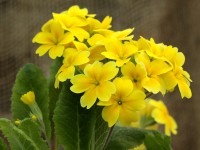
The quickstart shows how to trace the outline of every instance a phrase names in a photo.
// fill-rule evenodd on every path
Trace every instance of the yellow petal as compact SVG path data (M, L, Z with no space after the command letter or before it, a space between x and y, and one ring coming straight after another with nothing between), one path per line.
M92 78L93 79L97 80L95 81L101 81L99 80L100 78L101 69L103 65L103 63L96 61L92 64L89 64L85 67L84 72L85 75Z
M132 111L128 109L126 109L126 108L122 106L119 117L119 120L122 125L128 126L132 123L130 122L134 122L138 120L139 118L139 116L137 112L136 111Z
M100 45L101 46L94 46L90 48L90 56L89 57L91 61L97 61L101 60L105 58L101 53L105 51L105 47Z
M155 120L157 122L161 124L165 124L166 120L166 115L164 115L164 113L162 111L158 109L154 109L152 112L152 116Z
M110 28L112 26L110 24L112 20L112 17L108 16L106 16L102 22L101 27L101 28L106 29Z
M113 62L111 61L103 65L101 71L100 75L100 79L101 81L105 81L113 79L117 74L119 69L117 67L116 69L116 64Z
M161 60L155 60L151 62L150 65L150 74L156 75L160 75L170 71L171 69L172 71L172 67L163 61Z
M123 98L129 96L133 90L133 85L131 81L132 80L127 79L117 78L112 82L115 84L116 88L116 94L119 98Z
M74 39L74 37L72 33L68 32L64 34L60 42L58 43L61 45L67 44L73 41Z
M113 104L113 101L111 100L107 101L100 101L96 104L99 106L109 106Z
M49 54L50 58L55 59L57 57L61 57L63 55L64 47L65 46L58 45L53 47L49 50Z
M165 126L165 134L169 136L172 134L170 133L177 134L177 124L173 117L169 116L168 115L167 120Z
M185 57L183 53L182 52L178 52L175 57L174 60L176 65L179 67L183 66L183 65L185 61Z
M97 94L97 98L98 97L100 101L108 101L113 93L115 93L116 89L114 84L112 82L108 81L106 82L104 82L97 86L96 88L97 92L96 90Z
M87 90L81 98L81 106L83 107L87 107L87 109L91 108L94 104L96 101L97 97L96 93L96 89L94 88Z
M102 52L101 54L107 58L116 60L117 59L120 57L116 54L118 53L108 52Z
M56 40L54 36L50 33L46 32L40 32L37 34L36 35L33 39L32 41L33 43L46 44L54 44Z
M146 96L147 95L143 94L145 93L139 90L135 90L130 94L132 95L129 95L125 100L124 98L123 104L124 104L123 106L130 110L135 111L142 110L145 106L145 102L144 100Z
M76 65L81 65L86 63L89 62L89 58L88 58L90 54L90 52L88 51L80 51L79 53L78 51L73 61L73 64Z
M80 42L81 42L85 39L88 39L89 37L89 33L83 29L81 28L71 28L70 31L75 37L77 37Z
M115 105L108 106L103 108L102 114L102 118L107 122L108 122L108 126L111 127L116 123L119 117L119 112L120 114L121 106L120 108L117 104Z
M43 56L47 51L53 47L53 45L42 45L36 50L36 54L39 54L39 56Z
M67 79L71 79L74 75L75 71L75 67L73 66L69 66L71 67L65 67L58 75L58 80L62 82L66 81Z
M75 42L73 42L77 50L82 50L80 51L87 50L88 50L88 47L86 46L87 45L81 42L73 41Z
M93 83L94 81L89 78L86 76L82 74L80 74L75 76L71 79L71 83L73 84L70 88L70 90L74 92L75 93L81 93L85 91L86 91L94 86Z
M130 58L126 59L117 59L116 61L116 65L119 67L121 67L128 62L129 62Z
M153 94L157 94L161 89L161 86L159 82L157 82L159 81L155 79L157 78L145 78L144 80L143 78L142 85L143 87L150 92L155 93Z
M163 76L161 76L165 84L166 89L170 91L170 90L174 89L174 88L177 84L177 80L173 72L171 71L167 73L162 75Z
M183 98L186 97L187 98L191 98L192 97L192 93L190 88L188 84L186 82L179 80L178 79L178 84L179 90L181 94L182 99Z
M101 43L105 38L103 35L99 34L95 34L90 38L88 39L88 43L91 45L89 46L93 46L97 44L101 44Z
M51 22L50 26L51 32L57 40L58 39L59 39L63 37L64 33L64 31L59 23L55 21Z

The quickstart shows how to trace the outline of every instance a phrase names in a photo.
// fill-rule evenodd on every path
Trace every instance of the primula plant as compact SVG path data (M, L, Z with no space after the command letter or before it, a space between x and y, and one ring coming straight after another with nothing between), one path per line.
M4 118L0 118L0 129L5 137L0 139L0 149L25 150L130 150L171 150L171 134L177 134L177 123L170 114L163 100L156 100L150 97L159 93L164 96L178 87L181 98L191 98L192 94L190 88L191 77L183 68L185 58L182 52L179 52L177 48L160 43L156 43L152 38L149 40L141 37L137 40L133 40L133 28L117 31L111 29L111 24L112 18L107 16L101 21L97 20L94 14L89 14L86 8L79 8L79 6L72 6L66 11L59 13L53 13L53 18L46 22L42 27L40 32L36 34L32 41L40 45L36 52L39 56L48 55L52 60L52 64L49 78L45 78L40 68L32 64L27 64L18 72L12 92L12 101L11 108L13 120L9 120Z

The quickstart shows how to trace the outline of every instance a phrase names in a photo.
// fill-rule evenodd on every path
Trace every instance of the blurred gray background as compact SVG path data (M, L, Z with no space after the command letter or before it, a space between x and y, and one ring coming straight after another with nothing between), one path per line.
M49 57L43 57L39 58L35 53L37 46L31 42L32 38L40 29L43 24L52 17L51 12L60 12L67 9L69 7L76 4L83 8L84 7L88 8L90 13L96 13L98 19L102 19L107 15L113 16L113 29L118 30L135 27L134 35L136 40L140 35L148 38L153 37L156 42L163 42L177 47L186 55L186 62L184 66L185 70L189 71L193 82L191 86L193 93L192 99L188 100L187 99L181 100L178 90L174 93L166 95L165 102L169 107L171 115L174 116L177 121L179 126L178 135L173 136L173 144L174 150L200 150L200 131L199 127L200 121L200 102L199 98L200 86L200 80L197 79L200 77L200 70L198 66L200 65L200 0L115 0L0 0L0 117L5 116L9 116L10 112L10 101L11 91L16 74L19 68L21 67L26 63L31 62L41 66L47 76L50 63Z

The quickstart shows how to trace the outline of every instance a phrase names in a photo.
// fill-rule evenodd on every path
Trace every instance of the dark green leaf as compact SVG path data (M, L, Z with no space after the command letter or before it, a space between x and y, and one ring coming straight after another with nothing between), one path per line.
M22 102L21 103L20 97L24 94L29 91L33 91L35 92L36 100L37 103L42 112L45 125L45 127L48 138L50 138L51 131L49 117L49 108L48 87L47 82L41 70L36 66L32 64L26 64L18 73L16 79L15 84L13 88L11 109L12 111L12 115L14 119L18 119L22 120L25 118L29 117L30 110L29 107Z
M80 106L80 94L75 94L70 91L70 87L71 85L68 81L63 84L63 85L60 97L55 109L54 117L55 129L56 133L59 143L63 146L65 150L87 150L91 149L92 137L94 136L95 120L95 110L92 108L88 110Z
M4 138L3 140L0 136L0 150L8 150L8 147L4 140Z
M36 144L29 136L25 134L26 133L15 126L15 125L11 123L12 122L6 119L0 119L0 129L3 133L4 135L8 140L10 144L12 150L40 150L38 146Z
M165 135L160 133L161 132L155 131L147 131L146 133L146 137L144 141L145 147L146 145L147 150L172 150L171 144L171 140L170 137L169 137Z
M30 119L27 119L23 120L19 126L19 129L23 130L26 134L28 136L33 140L38 147L39 149L43 150L47 150L49 149L46 142L43 139L41 135L41 130L40 132L39 125L35 122L34 122Z
M95 133L95 141L94 146L95 144L95 150L102 150L104 146L106 139L108 135L109 129L107 122L105 122L102 118L101 114L102 112L102 108L97 106L96 107L96 118Z
M156 123L154 119L155 118L153 118L150 116L142 116L140 120L140 127L142 128L146 128L148 126L154 125Z
M106 150L127 150L135 147L143 143L143 142L145 138L144 130L133 128L121 127L115 126L117 127L114 127L113 133L110 141L106 148Z
M51 122L53 122L52 119L53 119L53 115L56 104L56 103L58 100L61 89L62 89L60 85L60 88L55 88L54 86L55 80L55 76L60 67L61 67L62 63L62 58L58 58L54 60L51 66L50 71L49 86L49 102L50 118Z

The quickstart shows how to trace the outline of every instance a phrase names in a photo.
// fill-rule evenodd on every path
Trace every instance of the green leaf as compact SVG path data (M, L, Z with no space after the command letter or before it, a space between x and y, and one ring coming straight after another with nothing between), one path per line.
M95 132L95 140L94 144L95 146L95 150L102 150L105 144L105 142L107 138L109 131L110 128L108 126L107 122L106 122L103 120L101 115L102 111L102 107L95 106L97 107L95 107L96 111L96 117Z
M22 102L21 101L20 99L22 95L29 91L34 91L36 97L36 101L43 114L43 118L47 135L48 138L50 138L51 130L49 118L49 108L48 87L47 82L41 70L36 66L32 64L26 64L18 73L16 79L12 92L12 98L11 96L12 103L11 105L12 115L14 119L18 119L22 120L25 118L29 117L30 110L28 106Z
M36 144L30 137L25 134L25 132L16 127L14 124L12 124L10 120L6 119L0 119L0 130L2 131L4 135L8 140L10 144L12 150L40 150L38 146Z
M153 117L149 116L142 116L140 120L140 126L141 128L145 128L149 126L154 125L156 123Z
M35 143L37 145L39 149L43 150L47 150L49 149L46 142L42 139L41 134L41 132L39 126L36 122L34 122L30 119L26 119L24 120L20 123L19 128L20 129L25 132L27 136L29 136Z
M60 92L62 88L61 87L59 88L55 88L54 86L55 80L55 76L57 72L62 64L62 60L63 60L62 58L58 58L54 60L51 66L50 71L50 77L48 81L49 81L49 102L50 118L50 119L53 124L53 115L56 104L56 103L58 100Z
M125 150L133 148L142 144L145 138L145 135L144 130L134 128L122 127L115 126L113 130L113 133L110 141L106 148L106 150Z
M8 147L4 140L0 137L0 150L8 150Z
M163 150L172 150L171 144L171 140L170 137L167 136L157 131L151 130L153 131L147 131L145 136L146 136L145 140L144 141L145 147L146 145L147 150L156 150L154 149Z
M71 92L70 89L71 83L68 81L63 84L61 94L57 103L54 115L55 130L59 143L63 146L65 150L90 150L93 141L92 140L93 135L94 137L95 119L95 112L93 108L92 108L88 110L80 106L80 94L76 94Z

